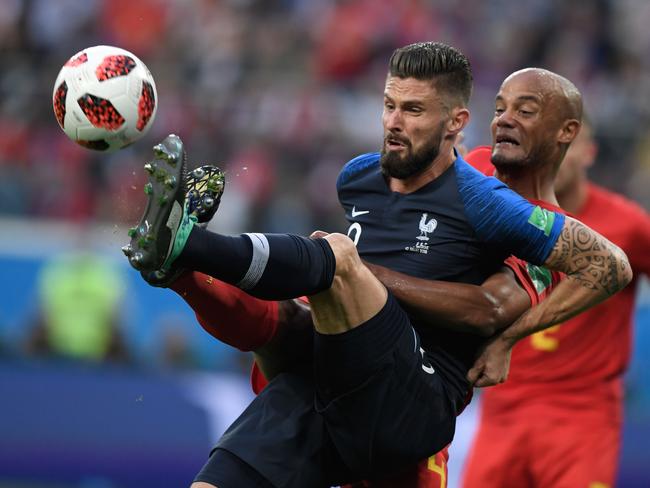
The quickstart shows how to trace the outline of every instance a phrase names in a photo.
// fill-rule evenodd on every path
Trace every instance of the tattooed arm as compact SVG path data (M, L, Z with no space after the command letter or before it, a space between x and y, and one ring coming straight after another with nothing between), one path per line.
M567 217L561 234L552 251L544 264L547 268L564 272L567 276L543 302L526 313L503 334L514 342L521 337L566 320L609 297L626 286L632 280L632 272L628 259L622 250L602 236L577 220Z
M468 374L468 379L477 386L487 386L505 381L510 357L510 351L517 341L534 333L566 320L604 300L626 286L632 280L632 272L628 259L622 250L599 234L577 220L567 217L562 232L544 265L548 268L566 273L567 277L558 284L546 299L526 312L510 326L494 337L488 344Z

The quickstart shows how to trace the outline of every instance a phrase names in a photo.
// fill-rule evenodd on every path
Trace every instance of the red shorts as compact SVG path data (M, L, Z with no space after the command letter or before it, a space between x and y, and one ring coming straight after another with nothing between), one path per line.
M581 420L579 413L567 418L534 415L528 418L498 416L493 418L483 414L478 431L464 468L462 488L484 488L488 487L511 488L551 487L558 488L609 488L614 486L617 472L620 441L620 425L616 420L596 422L591 419Z

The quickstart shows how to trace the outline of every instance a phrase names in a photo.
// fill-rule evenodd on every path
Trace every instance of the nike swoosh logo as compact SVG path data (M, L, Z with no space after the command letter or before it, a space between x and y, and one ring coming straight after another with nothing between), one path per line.
M352 218L362 215L370 213L370 211L356 211L356 206L353 206L351 213Z

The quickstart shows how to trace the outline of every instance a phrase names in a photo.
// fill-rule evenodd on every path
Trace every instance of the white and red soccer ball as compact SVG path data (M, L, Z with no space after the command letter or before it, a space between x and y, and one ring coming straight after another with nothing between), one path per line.
M60 71L54 84L53 97L53 106L56 119L68 137L82 146L92 149L111 152L131 144L144 136L151 126L155 117L157 106L157 94L154 79L144 63L129 51L116 47L100 45L82 50L67 61Z

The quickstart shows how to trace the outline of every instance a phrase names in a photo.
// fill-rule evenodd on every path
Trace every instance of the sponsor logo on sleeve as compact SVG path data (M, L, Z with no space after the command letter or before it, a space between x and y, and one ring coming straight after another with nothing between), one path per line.
M555 217L555 213L542 208L537 205L533 210L527 222L532 225L542 231L543 231L546 236L549 236L554 224Z

